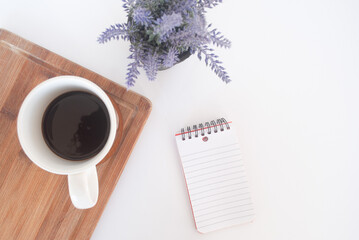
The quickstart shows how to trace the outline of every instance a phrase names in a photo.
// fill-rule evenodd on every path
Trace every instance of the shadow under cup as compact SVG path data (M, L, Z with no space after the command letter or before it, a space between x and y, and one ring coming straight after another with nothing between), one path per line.
M82 172L100 162L107 154L110 150L114 142L118 125L118 117L115 109L111 101L105 92L95 84L85 79L79 77L69 76L60 76L43 82L34 88L25 99L21 107L18 118L18 133L20 142L23 149L27 156L37 165L47 171L58 174L73 174ZM110 119L110 128L107 141L101 151L96 155L88 159L76 161L70 161L62 158L55 154L48 146L43 138L42 129L42 121L44 113L49 104L57 97L67 92L82 91L90 93L100 98L106 106Z

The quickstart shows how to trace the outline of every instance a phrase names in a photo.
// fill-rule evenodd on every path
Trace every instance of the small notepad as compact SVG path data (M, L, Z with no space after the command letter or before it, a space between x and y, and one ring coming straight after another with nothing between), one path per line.
M250 193L249 186L237 138L233 130L232 122L228 122L223 118L190 127L182 128L180 132L175 135L191 204L196 227L199 232L204 233L252 221L254 217L254 211Z

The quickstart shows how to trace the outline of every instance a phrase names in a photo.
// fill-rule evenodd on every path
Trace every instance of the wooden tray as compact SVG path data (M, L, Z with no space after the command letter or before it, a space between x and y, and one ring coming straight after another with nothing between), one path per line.
M149 100L97 74L45 49L7 31L0 29L0 239L89 239L124 168L128 158L151 111L151 104ZM22 102L31 89L44 80L59 75L77 75L93 81L106 91L119 107L123 120L123 134L112 156L98 165L99 189L99 198L96 206L87 210L79 210L73 207L69 196L66 176L51 174L39 168L30 161L21 149L17 136L16 126L17 114Z

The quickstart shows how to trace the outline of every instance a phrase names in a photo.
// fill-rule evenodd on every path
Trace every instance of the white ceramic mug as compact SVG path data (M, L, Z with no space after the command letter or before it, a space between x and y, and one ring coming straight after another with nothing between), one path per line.
M91 208L96 204L98 197L98 180L96 166L107 154L110 150L114 142L118 125L118 117L115 109L111 101L105 92L98 86L92 82L83 78L72 76L59 76L45 81L36 86L26 97L21 107L18 115L17 126L18 135L20 143L24 151L31 161L41 168L49 172L57 174L68 175L69 194L73 203L76 208L83 209ZM91 93L100 98L106 106L110 117L110 131L108 139L101 151L93 157L85 160L77 161L71 161L61 158L50 150L45 141L42 134L42 119L45 111L50 102L60 95L70 91L83 91Z

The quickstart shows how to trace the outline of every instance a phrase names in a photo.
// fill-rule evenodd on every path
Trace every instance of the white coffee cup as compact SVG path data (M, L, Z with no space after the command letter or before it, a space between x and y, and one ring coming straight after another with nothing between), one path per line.
M74 206L79 209L85 209L93 207L96 203L98 198L98 180L96 166L107 154L110 150L114 142L118 126L118 117L115 109L110 99L102 89L94 83L81 77L73 76L58 76L45 81L36 86L26 97L19 111L17 122L17 130L20 143L24 151L31 161L41 168L49 172L57 174L68 175L68 184L70 197ZM107 108L110 118L110 130L108 139L101 151L93 157L85 160L77 161L71 161L61 158L50 150L45 141L42 134L42 119L45 111L50 102L60 95L70 91L83 91L91 93L95 95L101 99Z

